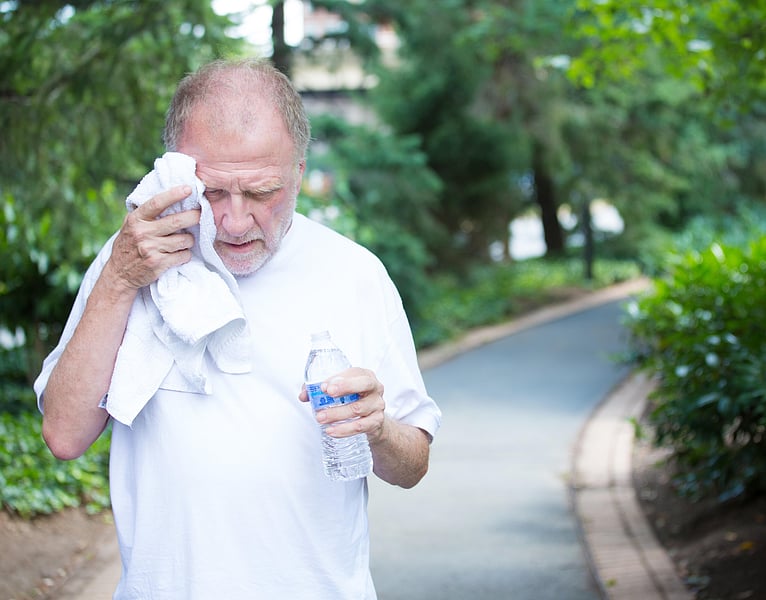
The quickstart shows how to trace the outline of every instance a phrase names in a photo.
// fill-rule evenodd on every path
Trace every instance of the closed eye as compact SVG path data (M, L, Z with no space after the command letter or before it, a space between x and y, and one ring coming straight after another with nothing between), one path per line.
M243 196L248 199L258 201L267 201L270 199L282 189L282 185L266 188L260 188L252 190L247 190L243 191Z
M219 199L224 195L225 191L221 189L214 189L206 188L204 194L210 202Z

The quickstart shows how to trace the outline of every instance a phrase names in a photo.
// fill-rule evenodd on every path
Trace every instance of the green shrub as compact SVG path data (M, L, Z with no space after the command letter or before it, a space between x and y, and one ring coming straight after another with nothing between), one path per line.
M109 506L108 485L108 466L109 436L105 434L79 459L67 462L56 460L43 441L41 431L41 416L37 410L35 396L26 376L27 352L23 345L7 348L0 347L0 506L25 517L55 512L67 507L85 505L88 511L96 512Z
M108 461L109 435L104 433L83 456L73 461L60 461L53 457L42 439L40 415L35 412L23 412L19 414L0 413L0 505L24 517L53 513L67 507L85 506L89 512L97 512L109 506L108 479Z
M594 289L636 277L641 274L636 264L630 261L598 260L595 264L593 281L587 282L583 276L583 260L579 258L553 260L541 258L509 263L502 263L474 268L468 276L442 275L432 278L426 296L418 304L420 311L411 318L416 345L421 348L447 341L474 327L495 324L556 299L562 288Z
M763 332L766 321L766 237L761 237L747 245L725 246L714 243L702 252L692 251L671 257L668 276L655 281L654 291L629 306L627 323L637 364L657 377L657 386L649 419L655 430L655 443L672 447L682 475L678 481L682 491L695 498L717 493L722 501L739 496L766 491L766 337Z
M648 276L659 277L666 272L668 257L686 253L690 251L700 251L716 243L727 246L746 247L750 240L759 237L766 228L766 206L743 204L739 205L735 214L729 215L700 215L688 222L682 231L674 233L663 230L656 230L642 240L639 259L642 269Z
M8 348L0 346L0 413L18 414L22 412L33 410L35 406L35 397L27 377L28 354L25 346L16 346Z

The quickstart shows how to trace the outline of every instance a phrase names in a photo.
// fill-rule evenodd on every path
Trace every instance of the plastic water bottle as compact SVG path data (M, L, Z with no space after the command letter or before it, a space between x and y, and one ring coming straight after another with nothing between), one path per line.
M359 399L359 395L355 394L334 398L323 392L320 387L322 382L351 366L343 352L332 342L329 332L324 331L311 335L311 348L305 368L305 379L308 395L315 412L339 405L351 403ZM329 478L336 481L349 481L364 477L372 472L372 458L366 434L362 433L350 437L334 438L325 433L326 425L321 425L324 471Z

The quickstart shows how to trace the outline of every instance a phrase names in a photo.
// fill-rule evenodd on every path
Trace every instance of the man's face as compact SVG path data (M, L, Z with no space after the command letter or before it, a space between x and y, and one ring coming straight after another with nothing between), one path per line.
M188 123L177 149L197 160L197 175L206 186L205 194L212 208L217 231L214 247L227 269L235 275L248 275L263 266L276 252L291 223L304 166L296 162L293 144L278 114L272 109L264 109L259 115L257 122L248 124L247 133L236 127L215 127L198 112Z

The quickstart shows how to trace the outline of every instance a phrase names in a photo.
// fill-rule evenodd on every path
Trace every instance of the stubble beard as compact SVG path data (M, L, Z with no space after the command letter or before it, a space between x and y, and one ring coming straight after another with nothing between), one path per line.
M277 253L283 239L290 227L292 219L285 219L273 236L266 236L263 231L252 231L240 238L215 238L214 247L226 268L235 276L246 276L254 273L264 266ZM231 252L227 245L232 243L236 244L253 243L252 248L247 252L239 253Z

